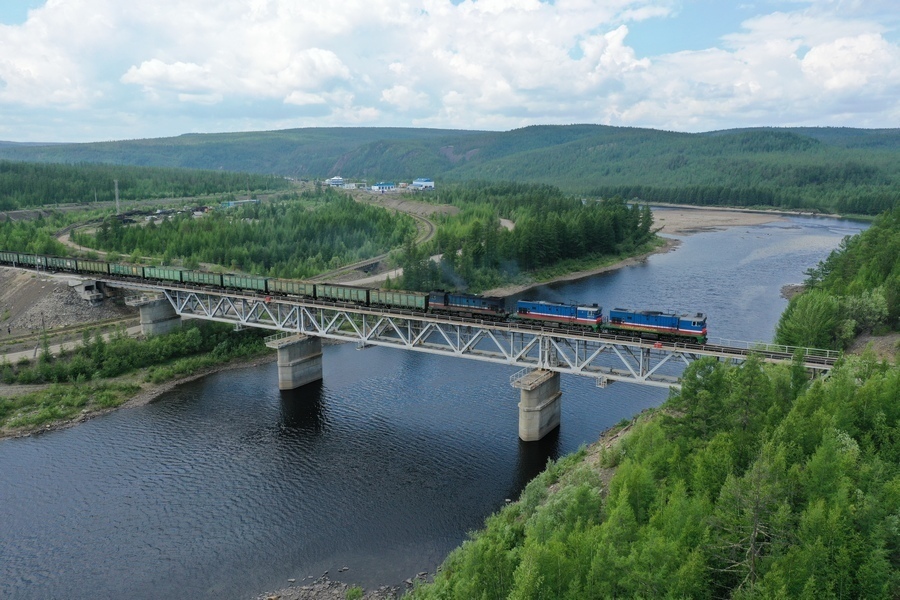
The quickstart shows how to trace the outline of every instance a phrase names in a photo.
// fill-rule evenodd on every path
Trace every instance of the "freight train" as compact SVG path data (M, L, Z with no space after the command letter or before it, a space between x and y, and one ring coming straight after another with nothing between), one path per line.
M314 283L295 280L193 270L169 266L145 266L86 259L0 251L0 264L20 267L69 272L90 276L148 280L184 284L255 293L270 296L288 296L375 307L406 310L503 322L517 322L564 329L577 329L658 340L685 341L705 344L707 339L707 323L705 314L682 315L657 311L644 311L615 308L605 318L602 309L598 304L580 305L540 301L518 300L514 311L509 311L503 298L442 291L420 292L375 289L331 283Z

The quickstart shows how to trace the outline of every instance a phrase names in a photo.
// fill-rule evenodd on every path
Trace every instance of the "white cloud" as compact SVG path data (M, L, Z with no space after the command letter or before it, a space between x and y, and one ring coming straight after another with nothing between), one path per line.
M844 91L858 89L870 89L873 84L877 89L886 84L897 85L900 80L900 51L877 34L865 34L857 36L841 38L829 43L822 44L813 48L807 53L802 62L802 68L804 73L827 90Z
M805 0L757 5L757 12L724 38L720 47L638 59L628 37L646 21L662 17L678 28L678 0L466 0L455 5L448 0L347 0L338 6L321 0L159 0L141 5L110 0L50 0L19 26L0 26L0 111L9 116L0 126L0 138L22 140L88 136L110 139L232 129L361 124L503 129L536 123L594 122L691 130L751 125L825 124L895 126L898 112L900 50L892 38L900 19L888 0ZM283 108L273 116L273 103Z
M408 111L415 108L420 108L426 106L428 102L428 98L427 94L413 90L403 85L396 85L391 88L383 91L381 96L384 101L395 106L402 111Z
M287 95L284 101L287 104L302 106L324 104L326 101L324 97L320 94L308 93L297 91L293 91Z
M132 67L121 77L124 83L141 85L148 90L164 89L185 92L204 90L211 91L219 87L212 74L210 68L192 63L176 62L168 65L157 59L151 59L142 63L139 67Z

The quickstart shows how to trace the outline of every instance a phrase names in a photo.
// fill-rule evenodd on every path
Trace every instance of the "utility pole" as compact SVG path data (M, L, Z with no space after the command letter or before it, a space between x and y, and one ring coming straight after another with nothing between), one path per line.
M117 216L120 214L119 196L118 181L117 179L114 180L115 190L115 197Z

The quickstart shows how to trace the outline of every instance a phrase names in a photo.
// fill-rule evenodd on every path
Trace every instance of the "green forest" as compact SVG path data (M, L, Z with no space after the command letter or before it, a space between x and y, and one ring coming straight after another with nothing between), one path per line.
M807 273L806 292L792 298L781 318L776 330L776 342L793 346L844 349L858 335L864 333L881 333L900 330L900 226L900 207L882 215L863 233L843 240L839 248L832 252L829 257Z
M854 214L876 215L895 206L900 193L900 129L798 128L754 128L701 133L687 133L595 125L533 126L502 132L385 128L313 128L266 132L190 135L168 138L82 144L0 144L0 158L19 161L153 166L269 174L297 178L323 179L335 175L367 183L381 180L406 181L425 176L435 179L440 187L452 182L482 181L548 184L574 195L606 198L619 195L627 200L712 205L773 207ZM92 198L92 187L84 191Z
M176 168L144 167L82 163L78 164L27 163L0 160L0 211L63 204L86 204L115 201L115 181L118 181L119 200L134 201L161 198L181 198L239 193L270 192L287 189L291 184L282 177L254 173L218 172Z
M15 221L11 220L0 220L0 249L13 249L19 252L63 256L68 254L69 248L58 241L53 233L71 223L70 219L58 214L52 214L45 216L39 213L35 219Z
M845 356L827 378L810 379L800 364L773 367L754 357L736 366L707 358L691 364L666 403L608 431L598 444L552 464L524 490L518 500L493 515L446 559L432 583L420 585L408 595L415 600L455 599L726 598L745 599L900 598L900 366L879 361L870 350L861 356ZM810 273L809 290L794 299L779 326L779 336L800 311L804 298L831 298L837 307L861 302L873 305L852 316L876 312L880 318L859 326L878 330L897 329L898 213L896 209L850 240Z
M407 244L396 260L403 269L403 277L392 284L402 289L426 291L433 289L467 289L478 291L526 278L543 269L572 267L572 261L586 260L595 262L606 257L635 253L654 239L652 214L648 206L628 205L621 198L599 201L583 201L567 195L557 188L548 185L472 183L447 188L436 195L435 201L453 205L460 209L459 213L439 221L438 231L432 242L418 246ZM511 230L501 225L500 219L506 219L515 224ZM439 262L432 261L431 256L443 255Z
M74 232L71 239L80 245L116 253L139 263L146 257L158 257L165 265L177 260L189 268L197 268L203 263L216 267L275 277L306 278L337 267L386 252L415 237L416 225L410 216L390 212L382 208L357 203L345 194L326 187L307 191L290 198L269 202L243 204L230 209L215 210L198 219L188 212L143 225L127 225L117 218L106 218L94 233Z

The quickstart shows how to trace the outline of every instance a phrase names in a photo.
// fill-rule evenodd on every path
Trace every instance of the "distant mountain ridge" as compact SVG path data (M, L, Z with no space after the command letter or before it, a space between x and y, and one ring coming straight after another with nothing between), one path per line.
M561 126L537 125L503 132L406 128L314 128L242 133L186 134L178 137L74 144L23 144L0 142L0 159L37 162L100 163L266 173L297 178L324 178L339 175L349 180L387 180L410 181L416 177L430 177L439 182L474 180L536 182L555 185L570 193L607 195L615 192L659 201L681 191L681 201L709 203L767 204L801 207L816 205L852 212L877 212L896 203L900 181L900 129L862 129L825 127L751 128L692 133L586 124Z

